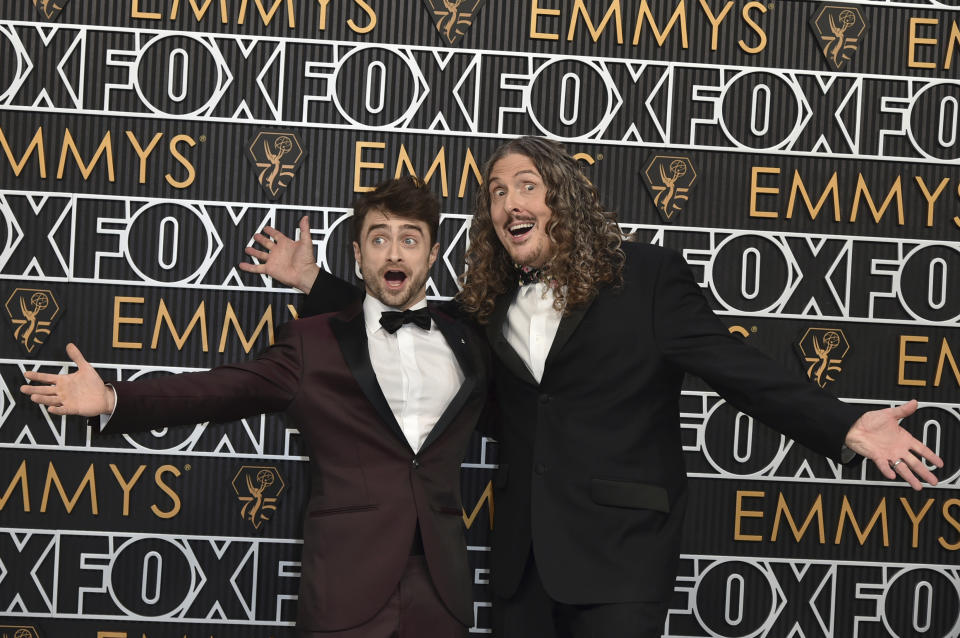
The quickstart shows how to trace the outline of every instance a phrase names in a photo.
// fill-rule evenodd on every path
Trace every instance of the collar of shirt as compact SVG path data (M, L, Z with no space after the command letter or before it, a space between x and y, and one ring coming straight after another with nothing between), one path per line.
M362 306L366 331L368 338L372 336L384 328L380 323L381 314L385 311L400 311L399 308L388 306L372 295L367 294L364 299ZM409 308L411 310L417 310L421 308L427 307L427 300L423 299Z

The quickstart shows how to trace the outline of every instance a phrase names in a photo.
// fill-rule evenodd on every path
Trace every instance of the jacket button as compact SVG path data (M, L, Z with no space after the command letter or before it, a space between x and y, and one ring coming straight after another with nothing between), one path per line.
M550 395L546 394L542 394L539 398L539 402L544 405L549 403L551 399Z
M411 463L412 469L416 469L420 468L421 465L418 459L414 458Z
M534 466L534 471L537 475L541 475L545 473L546 469L545 465L539 463Z

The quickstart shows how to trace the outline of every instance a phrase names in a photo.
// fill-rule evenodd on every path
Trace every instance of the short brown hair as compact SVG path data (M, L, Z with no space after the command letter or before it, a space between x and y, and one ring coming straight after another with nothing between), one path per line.
M439 201L435 195L421 179L411 176L405 176L381 182L374 190L364 194L355 201L352 221L353 239L360 244L363 225L367 213L371 211L379 211L402 218L425 222L429 228L431 245L437 241L440 212Z

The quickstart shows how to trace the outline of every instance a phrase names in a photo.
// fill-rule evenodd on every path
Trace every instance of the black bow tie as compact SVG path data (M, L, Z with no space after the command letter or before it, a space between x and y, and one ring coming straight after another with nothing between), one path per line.
M417 310L391 311L383 311L380 318L380 323L386 331L392 334L396 332L403 324L412 323L424 330L429 331L431 326L431 319L428 307L424 307Z
M523 285L539 283L543 274L543 269L526 266L522 266L517 268L519 279L519 285L523 286Z

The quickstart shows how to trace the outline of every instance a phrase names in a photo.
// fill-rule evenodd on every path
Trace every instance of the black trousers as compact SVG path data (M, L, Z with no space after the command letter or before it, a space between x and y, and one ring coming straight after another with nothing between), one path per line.
M589 605L574 605L562 603L552 600L543 587L531 552L518 591L510 598L496 598L493 605L494 627L494 637L500 638L661 638L669 605L668 601L660 602L638 602Z

